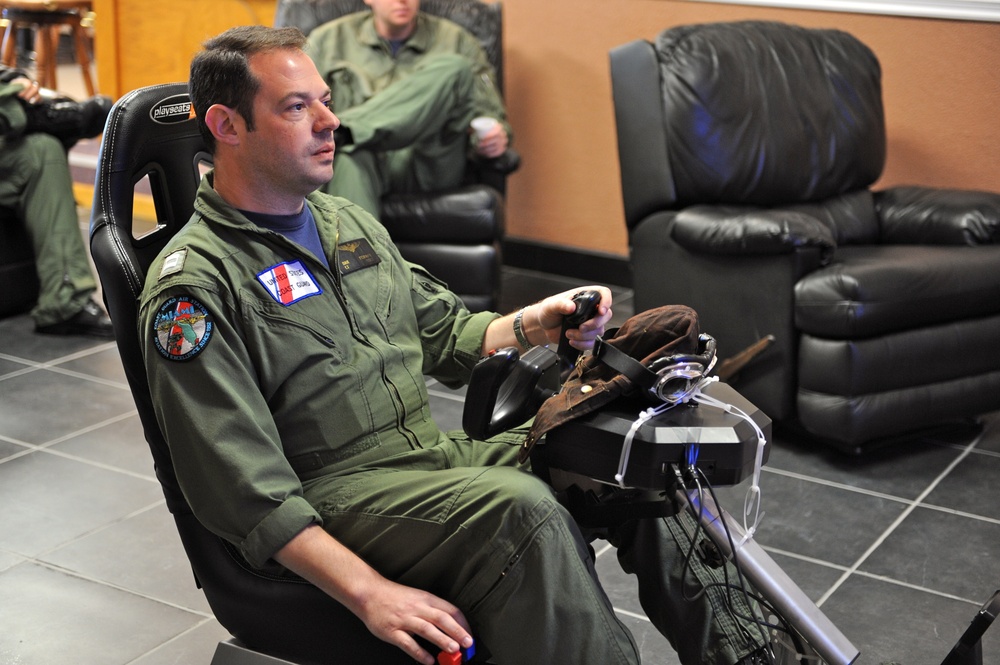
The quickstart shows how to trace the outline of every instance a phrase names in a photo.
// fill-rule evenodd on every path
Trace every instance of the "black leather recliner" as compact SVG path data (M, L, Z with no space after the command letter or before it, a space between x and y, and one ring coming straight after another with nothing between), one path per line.
M717 337L720 357L734 354L769 334L777 341L731 382L774 420L797 424L840 449L857 452L879 440L901 436L952 419L971 417L1000 407L1000 194L912 187L869 190L882 172L887 151L879 61L869 48L845 32L748 21L684 26L665 30L654 42L636 41L613 49L610 56L622 184L637 310L680 301L698 310L704 327Z
M39 286L34 251L26 229L14 210L0 207L0 318L24 312L33 307L38 298Z
M503 198L507 175L517 169L521 158L512 148L499 158L469 160L465 185L458 188L425 194L391 194L383 198L380 219L404 257L427 268L430 272L447 283L473 311L497 309L500 288L501 242L504 232ZM479 39L496 74L498 85L503 83L502 4L498 2L488 4L475 0L423 0L420 7L422 12L444 17L464 27ZM278 0L275 26L297 26L307 35L317 26L344 15L369 9L363 0Z
M186 82L144 88L127 94L112 109L102 141L94 196L90 234L91 250L115 332L120 355L154 462L155 470L197 580L219 622L243 644L252 649L302 664L340 662L413 663L402 651L375 638L357 617L312 585L298 578L278 576L251 568L231 545L206 530L194 517L179 488L168 448L155 419L137 334L137 306L148 266L170 237L188 221L201 175L200 168L209 158L194 121L188 117L189 100ZM134 187L144 177L148 177L157 213L157 227L142 235L133 219Z

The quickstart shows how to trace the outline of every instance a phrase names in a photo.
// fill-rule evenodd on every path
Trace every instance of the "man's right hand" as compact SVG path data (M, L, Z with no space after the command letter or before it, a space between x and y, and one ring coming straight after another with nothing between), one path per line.
M358 616L375 636L398 647L419 662L434 665L435 657L424 649L413 636L418 636L445 651L454 653L473 644L468 622L456 606L428 592L399 584L385 578L319 526L313 525L303 530L277 552L274 558L282 565L314 584Z
M435 657L420 646L413 636L418 636L452 654L473 644L470 629L460 610L450 603L428 592L401 585L380 577L381 583L371 584L370 593L363 599L361 608L356 612L372 633L381 639L397 646L417 661L430 665L436 662Z
M41 100L40 88L38 83L26 77L22 77L12 80L10 84L21 85L22 89L18 93L18 97L29 103L36 103Z

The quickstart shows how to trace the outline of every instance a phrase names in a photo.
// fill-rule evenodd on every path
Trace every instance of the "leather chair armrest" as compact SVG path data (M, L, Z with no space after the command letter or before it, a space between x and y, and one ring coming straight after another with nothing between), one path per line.
M500 239L503 233L503 204L499 193L492 188L480 185L470 185L451 190L424 194L413 193L388 195L382 199L381 221L395 242L442 242L452 244L490 244Z
M672 237L680 245L692 252L720 255L763 255L792 253L799 248L818 248L823 265L828 262L837 244L830 229L815 217L798 211L718 206L693 206L678 212L672 229Z
M476 154L472 156L470 160L473 168L477 173L495 173L501 175L508 175L518 169L521 162L521 158L518 152L512 148L508 148L503 154L495 158L486 158Z
M891 188L875 193L875 206L881 225L881 241L886 244L978 245L995 244L1000 240L1000 194L972 190L940 189L908 186Z

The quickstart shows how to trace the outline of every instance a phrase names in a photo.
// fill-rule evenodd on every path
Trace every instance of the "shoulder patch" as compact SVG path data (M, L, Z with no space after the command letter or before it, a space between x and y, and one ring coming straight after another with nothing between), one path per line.
M274 300L287 307L304 298L324 293L309 270L299 261L292 261L279 264L268 268L257 274L257 278Z
M185 247L171 253L165 257L158 276L158 280L162 280L166 276L177 273L182 271L186 260L187 248Z
M153 342L161 356L171 361L183 361L192 359L205 349L214 331L213 317L200 302L189 296L177 296L168 299L160 307L153 325Z

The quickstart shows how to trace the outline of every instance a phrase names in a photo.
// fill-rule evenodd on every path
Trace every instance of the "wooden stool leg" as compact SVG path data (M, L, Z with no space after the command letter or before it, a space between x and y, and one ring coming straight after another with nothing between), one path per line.
M94 96L97 92L91 74L91 65L87 45L87 38L85 29L77 22L72 28L76 49L76 57L81 69L84 82L89 96Z
M56 57L54 37L55 26L38 25L36 29L35 47L36 67L35 77L40 86L54 90L56 89L55 61Z
M16 51L17 24L13 21L9 21L4 32L2 46L2 64L11 67L16 67L16 60L17 56Z

